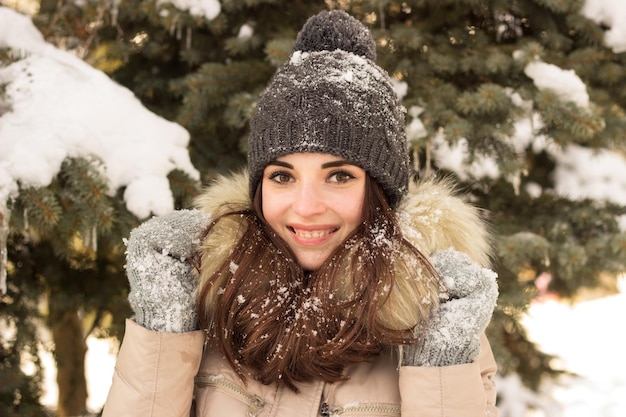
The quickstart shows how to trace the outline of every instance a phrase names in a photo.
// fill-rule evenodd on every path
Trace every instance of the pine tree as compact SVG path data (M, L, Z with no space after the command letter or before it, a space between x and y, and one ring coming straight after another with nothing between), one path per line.
M605 47L603 28L579 13L583 0L356 0L352 1L256 0L222 0L220 14L211 21L151 0L110 2L90 0L82 6L43 0L35 21L49 40L81 52L87 61L133 91L151 111L186 126L192 136L190 151L193 163L203 173L203 181L245 164L247 125L254 103L275 69L287 59L297 33L307 17L325 8L343 8L371 27L378 46L378 62L408 88L402 100L408 111L407 123L422 126L419 134L409 134L417 177L433 171L441 175L457 176L461 190L485 211L494 231L495 260L501 293L498 307L488 331L502 374L517 372L528 386L537 389L543 376L558 374L550 355L541 352L529 338L519 321L537 292L535 281L545 273L551 274L550 290L573 301L586 289L614 290L615 276L626 269L626 235L619 228L618 217L626 213L624 206L588 199L572 200L557 194L553 177L557 164L554 154L529 144L521 149L514 143L515 123L539 114L544 124L533 135L562 148L573 143L591 149L624 150L626 123L626 56ZM48 269L45 284L60 290L70 311L113 312L113 329L120 329L126 306L121 250L114 245L138 222L124 208L119 197L98 200L94 216L86 220L67 207L88 203L67 196L84 193L94 183L74 185L77 170L90 168L79 161L68 161L56 184L44 190L22 190L13 208L13 245L26 244ZM592 105L584 109L549 89L538 89L525 71L527 64L538 60L573 72L584 81ZM444 166L436 153L442 142L454 145L463 141L469 150L467 164L488 156L497 164L499 176L460 175ZM171 180L181 207L198 191L184 176L172 172ZM98 247L76 241L96 226ZM94 288L102 289L104 279L112 293L95 295ZM22 241L36 231L37 243Z
M618 227L617 218L624 213L624 207L589 200L572 201L555 194L552 176L556 161L546 152L533 152L533 142L524 149L522 158L512 140L514 122L530 115L530 111L512 100L510 91L516 92L540 114L546 125L536 135L546 136L558 146L577 144L592 148L624 149L623 133L626 129L624 88L618 86L625 76L624 58L602 45L602 28L578 14L582 1L543 1L443 1L377 2L381 8L376 23L381 58L386 68L408 84L405 106L417 105L424 110L419 115L428 134L414 142L416 164L437 169L437 161L428 159L437 137L442 134L450 144L465 137L471 159L488 154L497 162L501 174L496 178L464 178L463 186L489 214L496 234L497 264L501 294L497 311L489 331L502 373L517 372L530 387L537 388L542 376L555 373L550 356L542 353L528 339L519 319L536 293L535 280L543 273L551 274L550 290L572 300L582 289L600 286L603 274L614 275L624 270L626 236ZM524 71L526 64L536 59L572 70L584 80L594 105L590 111L564 101L553 91L537 89ZM543 191L538 197L531 194L527 185L539 184Z

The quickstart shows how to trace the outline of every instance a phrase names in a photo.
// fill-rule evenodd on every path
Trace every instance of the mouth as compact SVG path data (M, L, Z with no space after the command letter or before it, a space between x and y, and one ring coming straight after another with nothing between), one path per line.
M296 227L292 226L288 226L288 228L297 238L302 239L321 239L326 237L336 232L339 228L325 228L321 229L305 228Z

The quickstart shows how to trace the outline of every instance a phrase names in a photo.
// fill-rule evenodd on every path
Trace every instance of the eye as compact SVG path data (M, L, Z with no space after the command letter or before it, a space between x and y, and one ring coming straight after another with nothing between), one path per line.
M292 179L292 175L287 172L283 171L274 171L268 175L268 179L278 184L284 184L289 183Z
M335 171L331 173L328 179L331 183L343 184L355 178L356 178L353 174L347 171L341 170L339 171Z

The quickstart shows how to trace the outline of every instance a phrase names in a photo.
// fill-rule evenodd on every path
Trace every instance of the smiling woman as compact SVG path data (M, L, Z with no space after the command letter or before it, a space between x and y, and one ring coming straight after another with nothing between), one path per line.
M330 154L297 153L284 156L269 164L265 169L262 182L262 213L269 225L288 245L301 265L306 270L317 270L331 253L351 235L362 221L363 202L365 194L365 186L366 172L357 166Z
M368 28L344 12L332 11L312 16L300 32L290 60L279 69L258 101L250 124L248 172L218 178L196 201L197 210L180 211L147 222L131 233L128 246L129 301L137 316L127 326L104 416L324 416L345 414L371 416L496 415L494 385L495 361L484 334L498 295L495 274L485 267L489 248L486 230L476 210L453 195L448 184L432 181L409 187L410 169L404 123L404 112L387 73L375 64L375 45Z

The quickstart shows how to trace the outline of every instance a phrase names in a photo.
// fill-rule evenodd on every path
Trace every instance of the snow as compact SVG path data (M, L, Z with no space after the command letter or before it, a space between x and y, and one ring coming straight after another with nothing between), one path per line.
M1 103L11 109L0 117L0 210L5 213L7 200L16 196L20 187L40 187L49 185L58 172L64 159L68 157L95 157L101 161L103 173L108 181L109 191L112 195L120 188L126 186L124 198L128 209L139 218L146 218L151 214L162 215L173 209L174 202L166 174L178 168L197 180L200 175L191 163L187 148L190 134L179 125L166 120L147 110L129 90L115 83L107 76L70 53L47 44L29 19L6 7L0 7L0 47L10 47L23 52L26 58L0 69L0 83L7 83L6 91L8 103Z
M241 26L237 37L241 40L246 40L252 37L253 33L253 27L249 24L245 24Z
M173 209L173 198L166 175L174 169L181 169L193 178L200 178L190 161L187 148L189 136L185 129L150 112L130 92L70 53L47 44L28 18L6 7L0 7L0 47L10 47L26 55L25 59L0 69L0 83L5 83L8 101L0 104L0 108L12 110L0 115L0 213L4 225L8 221L7 202L18 193L20 187L48 185L58 172L65 157L97 157L112 195L121 187L127 187L123 198L129 210L140 218L164 214ZM581 303L571 306L549 300L532 306L525 321L531 335L544 350L560 356L564 368L581 374L581 379L563 379L562 385L546 386L543 399L524 392L514 379L501 380L502 391L512 387L517 396L505 404L509 417L529 416L526 405L533 404L541 409L534 416L559 417L597 416L614 417L626 409L625 344L618 319L625 315L626 296L623 290L620 294L606 299ZM510 139L517 150L531 143L535 151L548 150L557 159L556 192L569 198L590 198L626 204L626 161L623 155L607 150L594 153L574 145L562 150L551 145L548 139L536 136L542 120L536 113L529 113L526 118L518 121L516 135ZM584 108L588 105L588 95L584 85L575 73L538 61L529 64L526 71L538 88L549 88L557 92L563 100L571 101ZM626 3L622 0L587 0L582 11L584 15L607 26L604 43L618 53L626 51ZM97 410L103 404L110 382L115 356L108 343L90 338L87 365L90 409ZM497 165L487 159L468 167L466 145L461 137L457 148L441 148L433 153L441 166L448 166L464 177L497 176ZM221 12L219 0L172 0L167 2L198 17L213 19ZM408 109L412 119L408 135L413 141L423 137L425 131L419 119L420 108ZM54 404L54 378L50 370L46 375L47 394L43 401ZM245 24L238 35L244 38L252 35L253 28ZM406 93L406 85L394 85L401 96ZM0 267L0 290L5 287ZM536 185L532 192L538 196L542 191ZM0 247L3 240L3 225L0 229ZM626 217L621 225L626 231Z
M603 201L609 201L621 205L626 205L626 166L623 155L605 150L596 151L578 146L568 146L562 153L554 155L557 161L555 172L557 193L573 200L587 198Z
M534 152L546 151L554 158L556 164L554 178L556 194L573 200L588 198L622 205L626 200L626 158L623 153L607 149L596 151L576 145L557 146L548 139L537 133L543 125L541 117L528 103L524 103L517 93L511 93L512 102L523 109L528 109L528 114L515 122L515 134L509 138L513 148L520 152L527 146L531 145ZM436 136L434 142L433 155L439 167L453 171L463 180L471 178L496 178L501 176L496 162L492 157L474 153L474 160L469 164L470 152L466 138L461 138L453 145L444 140L443 136ZM553 91L565 102L571 102L583 109L589 108L589 97L584 83L573 70L564 70L554 65L535 60L525 67L525 72L540 90L549 89ZM541 190L535 189L534 193L539 194ZM622 226L626 224L626 220L622 219ZM520 55L516 50L514 57ZM516 179L509 179L513 184Z
M626 52L626 28L623 23L626 19L626 3L622 0L586 0L581 12L585 16L594 21L603 24L609 28L605 34L605 44L617 53Z
M87 403L88 410L95 413L99 411L103 406L106 400L113 375L117 357L118 347L116 341L109 339L99 339L95 337L90 337L86 339L87 347L87 352L85 360L85 371L87 382L87 390L88 394ZM56 383L56 378L57 374L53 355L49 350L40 349L39 353L44 371L44 388L41 400L41 404L47 407L56 408L58 396L58 387Z
M620 292L616 295L599 299L570 304L551 299L534 303L529 310L523 322L531 339L537 342L541 351L560 356L559 367L578 375L562 377L558 382L545 386L542 401L537 401L545 409L536 417L586 417L591 416L614 417L624 417L626 408L626 354L626 339L623 332L624 326L620 319L626 316L626 275L620 279Z
M576 74L574 70L564 70L555 65L537 61L529 63L525 68L524 71L527 76L533 80L537 88L541 90L548 89L555 91L562 99L576 103L580 108L587 108L589 105L589 97L587 93L585 84Z
M410 121L407 125L406 130L407 141L412 142L416 142L420 139L426 137L428 133L424 125L419 116L424 110L422 107L414 105L409 108L407 112L410 117Z
M543 125L541 118L537 113L530 111L525 118L516 121L516 134L510 138L512 144L518 151L531 144L535 153L545 150L556 159L555 190L558 195L575 200L589 198L619 204L626 204L626 159L623 154L609 150L604 150L597 152L574 145L558 148L536 133ZM589 97L584 83L573 70L564 70L554 65L536 60L525 66L525 72L534 82L538 89L549 89L555 92L562 100L572 102L584 109L589 108ZM455 145L451 145L439 138L435 138L433 154L438 166L453 171L462 179L488 177L492 178L500 176L496 162L479 154L474 156L476 161L468 164L469 155L466 138L461 138ZM605 34L605 44L617 53L626 52L626 27L622 23L626 18L626 0L586 0L581 13L592 20L604 24L609 28ZM620 221L621 230L626 230L626 215ZM521 105L519 96L512 94L512 98L516 105ZM535 184L531 190L536 196L542 192ZM418 124L417 131L421 134Z
M218 0L156 0L157 5L169 3L179 10L186 10L192 15L198 17L204 17L208 20L212 20L219 15L221 9L221 5Z

